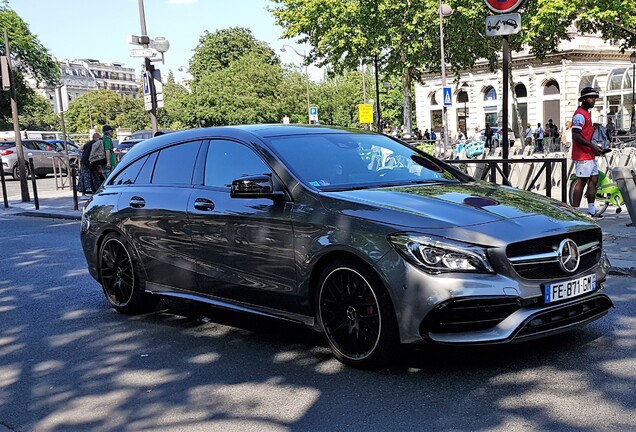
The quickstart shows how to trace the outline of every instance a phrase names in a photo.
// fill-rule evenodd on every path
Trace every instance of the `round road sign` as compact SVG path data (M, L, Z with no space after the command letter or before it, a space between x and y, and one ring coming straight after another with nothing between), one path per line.
M489 9L496 13L504 13L511 12L519 8L523 4L525 0L484 0Z

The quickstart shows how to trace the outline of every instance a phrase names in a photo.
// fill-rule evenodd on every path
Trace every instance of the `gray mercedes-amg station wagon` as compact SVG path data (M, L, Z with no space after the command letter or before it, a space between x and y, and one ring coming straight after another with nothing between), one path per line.
M399 344L496 344L528 340L569 330L604 316L613 305L602 289L610 265L602 249L602 233L594 221L565 204L533 193L474 180L452 167L391 137L367 132L305 126L259 125L200 129L171 133L136 144L83 209L81 240L91 275L100 283L111 306L122 313L132 314L153 309L161 297L193 299L218 307L299 323L320 330L337 359L355 367L375 367L394 360Z

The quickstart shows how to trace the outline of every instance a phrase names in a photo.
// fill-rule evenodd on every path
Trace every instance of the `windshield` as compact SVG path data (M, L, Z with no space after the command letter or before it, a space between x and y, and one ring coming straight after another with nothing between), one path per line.
M317 134L275 137L269 139L272 148L285 163L303 182L323 190L351 189L446 181L458 181L456 176L439 165L437 161L418 152L383 135L342 133L344 134Z

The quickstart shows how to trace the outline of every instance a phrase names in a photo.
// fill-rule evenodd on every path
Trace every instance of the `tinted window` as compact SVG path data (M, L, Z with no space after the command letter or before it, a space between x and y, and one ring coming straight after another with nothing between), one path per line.
M221 140L212 140L210 144L207 156L205 172L205 186L230 187L233 180L242 176L271 173L271 170L259 156L247 147L237 142Z
M147 159L142 168L136 179L136 184L150 184L151 182L152 175L158 154L158 151L149 155L146 159Z
M111 183L115 185L128 184L133 184L142 168L148 159L148 157L146 157L136 161L127 167L120 173L117 176Z
M385 186L395 184L415 184L423 182L450 181L458 180L450 171L446 171L434 160L430 160L408 147L382 135L368 134L333 134L310 134L294 136L283 136L270 138L270 143L289 168L308 184L321 189L328 189Z
M202 141L194 141L169 147L160 151L155 166L152 182L154 184L191 184L196 158Z

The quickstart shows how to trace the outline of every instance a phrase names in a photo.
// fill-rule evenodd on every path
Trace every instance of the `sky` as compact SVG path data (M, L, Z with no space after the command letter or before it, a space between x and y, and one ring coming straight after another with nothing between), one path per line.
M55 57L68 60L87 58L124 63L126 67L133 67L140 75L144 58L130 57L130 50L144 47L128 44L128 35L141 35L141 25L138 0L10 0L9 5L29 26L30 30L49 51ZM284 53L279 50L285 44L292 45L301 55L305 47L289 39L281 40L283 29L275 25L273 16L266 9L274 5L268 0L143 0L147 32L149 38L164 37L170 41L170 47L165 56L165 64L155 63L155 67L161 70L164 77L171 69L178 81L190 78L186 71L194 49L206 30L210 32L231 27L248 27L256 39L266 42L277 52L283 63L302 64L302 57L287 48ZM321 77L320 69L311 66L308 71L312 79L318 81Z

